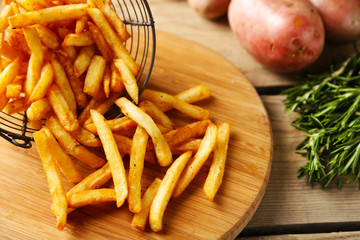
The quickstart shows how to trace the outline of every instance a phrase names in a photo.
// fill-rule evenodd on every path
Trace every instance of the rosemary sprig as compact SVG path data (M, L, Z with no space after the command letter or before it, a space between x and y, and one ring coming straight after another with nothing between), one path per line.
M325 189L335 178L339 178L338 189L342 187L343 182L347 177L347 182L358 182L360 175L360 54L356 48L356 53L338 65L331 66L329 70L320 74L308 74L304 77L301 77L299 83L293 87L282 92L287 95L284 101L286 108L286 112L290 113L295 112L300 113L291 124L296 128L305 132L305 138L297 147L298 153L307 158L308 162L303 166L298 169L298 179L308 175L310 183L320 183Z

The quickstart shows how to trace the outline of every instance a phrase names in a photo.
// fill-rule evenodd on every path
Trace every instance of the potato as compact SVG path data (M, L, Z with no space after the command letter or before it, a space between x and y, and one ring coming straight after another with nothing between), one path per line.
M230 5L230 0L188 0L189 5L193 8L202 16L206 18L213 19L225 15L228 9L229 3Z
M230 4L228 12L228 17L231 28L245 49L259 62L270 69L281 72L294 72L306 68L316 60L323 50L325 37L324 28L320 15L315 8L310 2L306 1L276 0L269 1L263 0L254 1L242 0L233 0Z
M360 34L360 0L348 0L344 1L334 0L310 0L317 10L322 18L325 28L326 34L326 38L333 41L349 41L353 40L354 36Z

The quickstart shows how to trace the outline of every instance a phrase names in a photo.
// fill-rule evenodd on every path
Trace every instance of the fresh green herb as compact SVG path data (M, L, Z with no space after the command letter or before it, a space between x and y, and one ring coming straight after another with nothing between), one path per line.
M331 67L327 72L319 74L308 74L304 77L300 77L300 82L291 88L282 92L287 95L284 101L287 112L295 112L299 114L291 124L296 128L305 132L305 138L297 147L298 153L307 158L308 162L303 166L298 169L298 179L308 175L310 183L320 183L325 188L337 177L339 180L338 188L340 189L345 179L349 182L358 182L360 175L360 53L356 48L356 53L340 64Z

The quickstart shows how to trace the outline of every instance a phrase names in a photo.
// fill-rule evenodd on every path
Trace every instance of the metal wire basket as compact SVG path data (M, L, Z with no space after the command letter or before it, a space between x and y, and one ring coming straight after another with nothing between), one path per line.
M136 77L139 85L139 94L141 94L146 87L150 77L155 60L156 42L155 26L150 7L147 0L112 0L112 5L119 16L124 22L128 31L132 36L126 41L125 45L140 67L139 73ZM0 112L0 136L16 146L24 148L31 148L33 139L32 135L36 130L27 125L28 123L26 113L21 113L10 115L4 112ZM121 113L117 107L112 108L105 114L107 118L115 118L121 116Z

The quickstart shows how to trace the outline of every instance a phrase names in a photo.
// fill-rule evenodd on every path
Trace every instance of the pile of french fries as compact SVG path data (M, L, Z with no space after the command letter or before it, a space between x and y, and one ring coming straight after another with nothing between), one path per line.
M52 201L52 210L57 219L57 228L61 231L66 225L67 215L76 209L87 205L108 202L116 202L117 207L123 206L126 200L129 209L134 215L131 225L144 231L148 221L152 231L162 231L162 221L165 210L171 197L177 198L193 180L212 153L212 162L203 189L208 199L213 201L222 181L225 165L231 126L227 123L222 123L217 126L209 119L210 111L192 104L210 97L210 90L202 84L175 95L148 89L144 91L140 99L136 78L139 67L124 46L124 42L131 36L109 2L105 0L3 0L0 21L0 109L10 114L26 112L29 124L38 130L33 135L47 178ZM162 179L156 178L142 195L142 175L145 161L167 168ZM194 120L190 123L182 126L175 126L173 119L165 112L174 109ZM126 116L120 118L108 120L103 116L115 103ZM88 176L83 176L77 169L75 161L80 161L93 170ZM61 173L74 186L66 193ZM91 148L97 148L103 150L105 158L95 153ZM112 179L113 187L107 188L103 186ZM125 88L130 99L121 96ZM124 160L129 160L128 169L125 169Z

